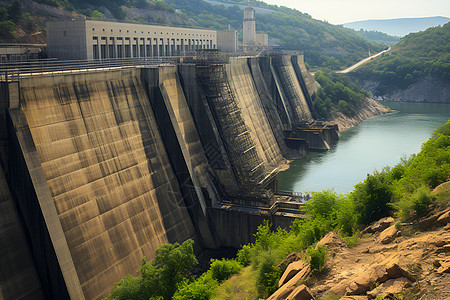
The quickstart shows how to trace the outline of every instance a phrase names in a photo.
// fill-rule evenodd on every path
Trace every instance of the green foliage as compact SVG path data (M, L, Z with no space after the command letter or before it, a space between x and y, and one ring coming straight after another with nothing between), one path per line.
M249 245L243 245L241 249L237 251L237 256L236 258L238 262L244 266L248 266L250 264L251 260L252 244L247 244Z
M212 278L220 282L227 279L233 275L239 273L243 266L237 261L233 259L229 260L225 259L219 260L212 259L211 262L210 271L212 275Z
M256 25L258 31L268 33L270 38L275 40L278 45L290 50L305 50L305 60L312 66L330 66L337 69L354 63L367 56L369 48L372 52L380 52L384 45L371 43L358 36L353 30L312 19L310 15L301 12L297 10L275 5L270 5L260 1L252 1L252 6L268 9L273 12L256 14ZM242 23L243 11L236 5L231 6L213 5L203 0L167 0L168 4L181 10L195 25L213 29L226 29L230 24L232 28L242 30ZM221 2L232 4L243 4L247 6L247 2L223 0Z
M341 74L337 74L328 70L324 70L323 72L316 72L315 79L320 83L321 87L313 96L313 104L320 118L326 119L331 117L334 112L341 112L349 116L355 115L364 98L370 96L367 92L359 88L346 76Z
M178 289L174 295L172 299L177 300L184 300L188 299L193 300L206 300L210 299L213 294L214 290L217 288L218 284L217 280L213 279L210 272L206 272L196 280L192 282L185 281L180 284Z
M97 19L101 19L103 17L102 12L101 14L98 10L94 10L91 15L92 19L97 20Z
M380 83L376 90L376 94L383 94L401 88L405 88L422 78L429 75L440 79L444 82L450 82L450 22L442 26L433 27L421 32L416 33L412 33L402 38L400 42L392 47L392 50L378 58L364 65L356 71L356 75L360 78L377 80Z
M198 263L193 252L193 240L188 240L180 244L176 243L163 245L156 250L156 256L152 262L147 262L144 257L139 271L141 275L136 277L128 275L115 284L108 299L171 299L176 290L179 283L183 282L185 277L189 274L190 270Z
M262 259L260 265L257 275L257 287L259 296L263 298L267 298L271 294L275 292L278 288L278 283L282 273L279 267L277 267L277 261L275 257L268 252Z
M327 251L327 247L323 245L317 245L317 247L315 248L309 248L307 252L310 257L309 263L310 263L312 271L313 270L317 270L319 271L324 267L326 259Z
M12 3L7 6L7 11L10 18L13 22L17 23L20 19L22 15L22 6L19 0L13 0Z
M15 26L14 22L10 21L0 21L0 38L5 39L11 39L15 37L14 33Z
M355 204L356 211L359 218L358 222L362 225L367 225L381 218L389 215L393 211L389 205L389 204L393 199L393 193L392 180L389 174L384 170L381 172L376 171L372 174L368 174L364 182L356 184L354 189L350 196Z
M417 217L422 217L429 212L430 208L430 206L433 202L435 198L435 197L427 187L419 187L411 196L411 200L412 204L411 208L415 211Z

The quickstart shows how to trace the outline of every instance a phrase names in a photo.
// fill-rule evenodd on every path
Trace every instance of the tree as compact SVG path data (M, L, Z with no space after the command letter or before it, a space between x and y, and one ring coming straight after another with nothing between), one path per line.
M9 4L7 9L9 15L12 20L17 23L17 22L20 18L22 13L22 7L20 2L18 1L20 0L14 0L10 5Z
M171 299L176 290L178 284L182 282L192 269L198 262L193 252L193 240L188 240L180 244L176 243L163 245L156 250L156 256L152 262L147 262L144 256L139 272L142 275L135 277L128 275L115 284L108 299Z
M97 20L102 18L103 17L102 12L101 14L98 10L94 10L91 15L92 19Z

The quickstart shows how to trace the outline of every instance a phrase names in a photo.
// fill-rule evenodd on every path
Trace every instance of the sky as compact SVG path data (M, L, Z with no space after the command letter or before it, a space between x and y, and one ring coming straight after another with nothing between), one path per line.
M304 13L310 14L313 18L327 21L333 24L342 24L348 22L358 21L372 19L382 19L401 18L420 17L439 16L450 17L450 0L357 0L263 0L263 2L294 8Z

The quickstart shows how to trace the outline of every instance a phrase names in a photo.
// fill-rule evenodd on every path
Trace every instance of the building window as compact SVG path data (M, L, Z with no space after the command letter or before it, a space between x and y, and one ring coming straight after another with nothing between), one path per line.
M98 38L99 37L95 36L94 35L93 40L98 40Z
M92 31L95 31L95 28L92 28Z
M93 47L93 59L98 59L99 57L98 49L98 45L96 44L94 44Z
M67 36L67 32L65 31L63 31L63 36L66 37Z

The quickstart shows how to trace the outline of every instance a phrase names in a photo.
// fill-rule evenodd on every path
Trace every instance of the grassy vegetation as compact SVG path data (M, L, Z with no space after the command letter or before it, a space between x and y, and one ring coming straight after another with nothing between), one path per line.
M157 274L173 274L174 282L157 295L169 300L174 291L173 299L245 299L266 298L278 288L278 281L287 266L279 263L291 252L307 253L303 258L309 261L313 269L320 270L324 265L326 258L326 248L314 246L328 231L336 231L347 240L354 244L361 228L383 217L395 214L406 220L413 220L424 215L436 206L448 206L450 202L450 192L443 192L436 197L431 192L437 185L450 180L450 120L436 131L428 141L423 144L421 152L416 156L402 160L399 164L368 175L364 181L355 185L355 189L350 194L338 194L329 190L312 193L312 198L305 204L308 218L295 220L288 231L277 227L274 231L268 221L259 226L255 238L255 242L244 246L239 250L235 259L229 260L213 260L210 269L197 279L188 276L181 278L196 261L192 256L192 242L184 242L189 245L162 246L165 250L157 250L157 256L152 263L144 262L140 270L141 275L137 277L127 276L113 288L110 299L125 299L123 291L141 291L147 300L149 296L142 287L148 288L164 286L165 276ZM186 257L188 262L181 268L177 268L177 272L164 270L164 268L172 269L179 257ZM133 299L140 299L135 293ZM172 249L178 254L171 254ZM166 260L173 263L164 264Z
M357 70L356 73L357 77L363 79L372 79L381 83L375 93L381 95L399 88L405 88L422 78L429 75L440 79L445 82L450 82L450 22L442 26L433 27L421 32L410 34L402 38L400 42L392 47L392 50L377 59L370 62Z

